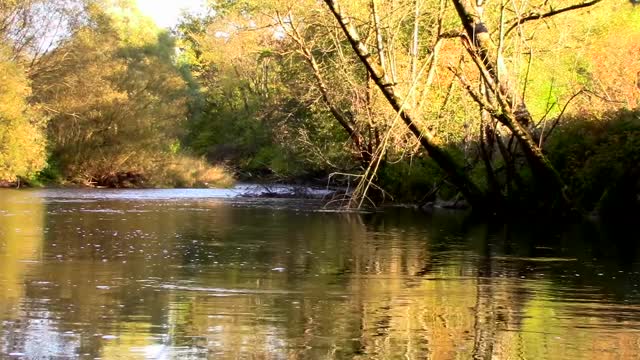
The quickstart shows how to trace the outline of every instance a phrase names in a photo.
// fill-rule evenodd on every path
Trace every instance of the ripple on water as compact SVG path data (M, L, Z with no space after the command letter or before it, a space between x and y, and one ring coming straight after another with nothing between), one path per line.
M382 359L403 357L444 359L476 357L510 359L636 359L640 334L640 312L638 246L631 244L622 251L612 251L614 237L603 242L586 240L584 234L565 234L560 245L539 240L560 238L528 228L518 233L452 216L427 215L406 209L392 209L382 213L343 213L323 211L318 202L280 199L236 199L230 190L46 190L0 194L0 343L0 358L270 358L337 358Z

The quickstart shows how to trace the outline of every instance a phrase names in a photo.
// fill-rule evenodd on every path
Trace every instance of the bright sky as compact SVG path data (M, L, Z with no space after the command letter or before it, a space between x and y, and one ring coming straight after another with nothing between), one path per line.
M137 0L138 6L144 14L153 18L160 27L171 27L177 24L179 18L183 10L190 12L198 12L203 10L206 0Z

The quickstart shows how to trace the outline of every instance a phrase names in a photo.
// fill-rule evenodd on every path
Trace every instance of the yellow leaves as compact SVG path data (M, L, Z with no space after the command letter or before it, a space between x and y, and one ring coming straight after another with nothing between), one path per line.
M54 142L52 147L66 176L79 182L89 182L117 172L135 171L147 176L167 151L167 145L174 137L187 113L186 100L186 84L172 60L174 55L172 39L162 35L125 2L117 2L114 9L106 12L102 9L93 9L92 17L95 21L49 55L59 66L45 77L37 77L34 82L36 98L44 104L52 116L49 132Z
M161 185L180 187L199 187L203 188L210 187L229 187L233 185L234 180L231 174L223 166L212 166L204 159L185 155L175 154L164 160L161 171L151 181Z
M513 49L526 54L531 50L532 57L530 65L527 56L520 56L517 63L523 83L526 81L526 95L530 110L535 118L540 119L550 110L546 117L551 118L558 115L569 98L583 88L596 95L581 95L574 99L567 111L572 112L600 113L605 110L637 106L640 96L635 89L635 73L640 70L640 54L637 46L640 35L640 15L627 1L604 1L587 9L567 12L542 21L534 21L524 24L518 30L527 38L526 42L517 37L519 46Z
M0 124L0 179L10 181L14 181L19 176L26 177L31 175L43 168L45 164L45 140L41 128L34 126L24 119L21 121Z
M0 46L0 117L7 119L16 119L20 117L26 106L26 97L30 95L30 90L28 82L21 68L17 65L9 61L5 54L5 49Z
M136 5L129 1L120 1L106 0L106 13L111 20L112 25L115 29L121 40L123 45L138 47L152 44L157 41L158 35L161 31L151 19L145 16L137 9Z
M0 47L0 180L13 181L20 177L28 176L43 168L45 161L45 141L42 126L44 122L42 115L28 105L27 98L30 94L30 87L25 75L20 67L6 59Z

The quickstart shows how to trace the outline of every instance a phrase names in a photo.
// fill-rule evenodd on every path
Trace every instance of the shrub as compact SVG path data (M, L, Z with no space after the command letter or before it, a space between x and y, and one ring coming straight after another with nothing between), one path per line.
M566 121L551 138L546 148L550 159L568 183L574 198L584 209L597 209L603 212L613 212L630 207L637 208L640 189L640 111L621 110L606 114L598 119L573 118Z
M203 188L226 187L230 187L234 184L234 179L224 167L210 164L206 162L203 158L198 158L185 155L176 155L166 160L166 164L149 175L149 180L152 185L160 186L190 188L194 187Z

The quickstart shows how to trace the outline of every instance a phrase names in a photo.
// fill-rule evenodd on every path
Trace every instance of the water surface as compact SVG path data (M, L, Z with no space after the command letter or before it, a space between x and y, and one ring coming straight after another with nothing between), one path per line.
M324 210L319 202L236 198L240 190L49 190L21 191L1 190L0 201L0 359L468 359L635 359L640 353L640 278L636 238L619 228L580 224L561 231L547 225L491 226L448 213L429 215L406 209L391 209L381 213L340 213Z

